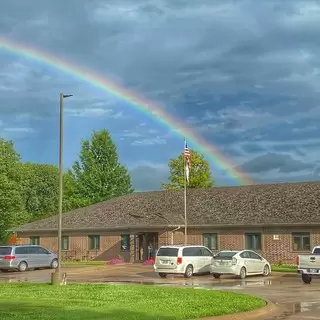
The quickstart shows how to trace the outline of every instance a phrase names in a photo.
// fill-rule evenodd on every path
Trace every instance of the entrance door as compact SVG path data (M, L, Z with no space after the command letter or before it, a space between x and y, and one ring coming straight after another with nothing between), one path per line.
M134 254L134 261L137 262L142 262L143 260L143 234L141 233L136 233L134 237L134 249L135 247Z
M147 246L148 256L147 258L155 258L155 255L158 249L159 244L158 243L158 233L146 233Z
M155 258L155 255L158 248L158 233L137 233L136 235L135 233L134 244L135 250L134 254L134 258L135 262L142 262L146 260L150 257Z

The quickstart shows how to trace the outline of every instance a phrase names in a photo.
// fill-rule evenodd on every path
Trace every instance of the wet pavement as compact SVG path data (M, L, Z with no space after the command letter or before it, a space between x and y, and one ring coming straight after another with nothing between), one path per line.
M220 279L214 279L210 275L199 276L195 276L189 279L178 276L163 279L153 272L151 266L131 265L125 265L121 266L104 266L77 268L68 268L61 270L67 273L69 283L79 282L94 283L136 283L165 286L176 286L208 289L209 290L223 290L235 292L241 292L259 296L274 303L278 306L277 312L273 315L256 318L256 320L309 320L320 319L320 280L315 279L311 284L307 285L303 283L298 275L294 274L279 274L275 273L268 277L249 277L244 280L239 280L234 277L223 277ZM50 282L52 270L38 270L22 273L14 272L0 273L0 282Z

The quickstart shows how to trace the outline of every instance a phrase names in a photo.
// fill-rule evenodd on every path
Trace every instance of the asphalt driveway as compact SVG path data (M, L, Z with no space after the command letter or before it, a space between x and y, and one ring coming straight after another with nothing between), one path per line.
M275 273L268 277L249 277L244 280L240 280L233 277L223 277L218 280L208 275L200 276L195 276L189 279L178 276L163 279L153 272L151 266L134 265L110 266L99 266L70 268L62 269L68 276L68 282L113 283L121 282L122 283L143 283L153 285L163 285L191 287L198 287L215 290L223 290L247 293L260 296L278 305L278 309L277 314L267 317L259 318L265 320L286 319L291 320L320 319L320 298L319 294L320 286L320 280L314 280L312 284L308 285L303 283L298 275L294 274L281 274ZM51 277L52 270L39 270L20 273L16 272L0 273L0 282L49 282Z

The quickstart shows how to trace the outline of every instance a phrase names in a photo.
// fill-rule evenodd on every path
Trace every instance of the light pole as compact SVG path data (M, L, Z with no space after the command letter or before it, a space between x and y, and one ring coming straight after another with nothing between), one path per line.
M59 126L59 196L58 213L59 217L58 224L58 264L56 280L60 285L61 277L61 264L62 258L61 260L62 252L62 216L63 194L63 151L64 117L64 99L74 96L70 94L66 95L67 94L60 93L60 103Z

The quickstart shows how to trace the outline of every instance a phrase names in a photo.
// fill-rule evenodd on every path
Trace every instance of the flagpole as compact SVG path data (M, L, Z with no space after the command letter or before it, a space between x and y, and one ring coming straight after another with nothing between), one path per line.
M184 219L185 225L184 236L184 240L186 246L187 244L187 188L186 165L186 158L184 154ZM186 146L186 141L184 138L184 146Z

